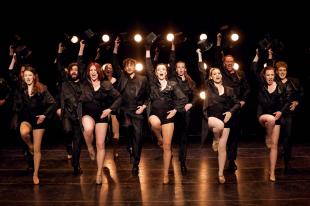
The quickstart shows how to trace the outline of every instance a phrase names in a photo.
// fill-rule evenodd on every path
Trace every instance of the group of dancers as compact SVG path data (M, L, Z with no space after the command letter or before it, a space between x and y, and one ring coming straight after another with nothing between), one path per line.
M200 49L196 50L198 58L198 66L201 78L202 88L205 92L205 98L201 100L195 81L188 75L185 61L176 61L176 46L172 40L171 46L169 64L157 62L158 58L151 58L152 41L146 40L145 45L146 50L145 59L145 76L136 71L136 60L132 58L124 59L121 66L118 59L119 47L122 41L118 36L115 40L112 57L112 62L99 65L100 53L98 52L95 60L86 64L83 58L85 41L81 40L77 61L64 66L63 53L64 47L62 43L59 44L56 62L59 74L58 93L55 97L51 95L46 86L42 84L36 71L31 65L21 65L15 53L11 51L12 60L9 68L10 86L14 91L13 111L14 115L13 122L16 129L20 131L20 136L27 146L26 153L31 157L29 162L33 165L33 182L36 186L39 182L39 170L41 158L41 144L45 129L56 113L61 120L65 139L66 137L68 157L72 160L73 174L78 175L83 173L80 164L81 145L84 139L91 159L97 162L96 184L102 184L103 169L106 152L105 145L109 124L112 124L113 156L117 160L120 127L124 127L128 144L127 149L131 159L133 176L138 176L142 147L144 122L146 117L157 142L163 152L163 184L169 184L168 171L171 163L172 153L172 140L174 136L179 139L179 158L181 171L183 175L187 174L186 158L189 127L192 107L199 101L203 101L203 112L201 137L204 141L207 136L213 134L212 149L218 153L218 180L221 184L225 183L224 168L228 159L228 170L234 171L238 169L236 163L238 144L238 139L240 135L240 112L249 101L250 89L247 79L241 69L237 70L233 68L235 61L233 55L222 53L222 36L218 33L214 65L205 68L203 60L203 53ZM266 132L266 145L270 150L269 181L276 181L275 169L278 153L278 141L281 133L284 141L284 158L285 168L289 170L292 146L292 127L294 112L302 97L302 88L295 79L287 77L287 64L282 61L276 61L273 57L273 51L269 49L267 67L258 68L259 52L257 51L252 63L251 72L256 76L256 80L259 84L257 98L258 105L257 112L257 119ZM92 146L95 137L96 149Z

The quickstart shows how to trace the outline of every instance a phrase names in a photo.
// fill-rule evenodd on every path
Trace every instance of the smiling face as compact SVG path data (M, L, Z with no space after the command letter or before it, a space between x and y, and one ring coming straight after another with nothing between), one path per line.
M233 56L229 55L228 55L224 57L224 61L223 61L225 69L226 69L230 72L234 71L233 66L235 62Z
M216 84L222 83L222 75L219 69L217 68L212 68L210 71L210 78L211 80L212 78L213 82L218 83Z
M287 74L287 68L285 67L280 67L277 69L277 73L280 79L282 80L286 78Z
M274 81L275 75L275 73L273 69L268 69L267 71L266 69L264 76L266 81L268 85L272 85Z
M78 66L74 65L75 66L72 66L69 72L69 74L72 80L74 80L78 79Z
M25 82L28 86L34 84L35 78L35 77L34 73L28 70L25 70L23 74L23 78Z
M99 77L96 66L95 65L91 65L93 66L90 66L89 71L89 78L93 81L99 80L98 79L98 75Z
M155 74L159 80L163 80L166 79L167 75L167 67L163 64L158 64L155 71Z
M109 64L104 65L104 69L103 70L105 75L108 76L112 76L113 70L112 65L108 63Z
M178 75L179 76L184 76L186 71L186 66L184 62L178 62L176 65L176 72Z
M135 64L131 63L128 63L125 67L124 69L127 74L130 75L134 73L135 71Z
M123 62L124 67L124 71L128 74L126 75L131 75L135 73L136 62L137 61L131 58L126 58Z

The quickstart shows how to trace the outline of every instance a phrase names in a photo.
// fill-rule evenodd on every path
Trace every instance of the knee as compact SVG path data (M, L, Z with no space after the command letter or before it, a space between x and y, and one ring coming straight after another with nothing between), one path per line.
M278 142L272 140L271 143L271 149L277 149L278 147Z
M97 150L104 150L105 148L105 146L103 142L97 142L96 145Z
M41 152L41 148L39 147L34 147L34 154L40 154Z
M93 131L93 128L89 127L84 127L84 133L88 135L92 135Z
M219 144L218 147L218 152L221 153L226 152L226 145Z
M171 144L165 143L164 142L163 147L164 152L170 152L171 150Z
M268 126L274 126L276 121L275 118L276 117L271 116L267 118L266 121L265 125Z
M30 135L30 129L26 128L22 128L20 131L20 134L22 138L26 137Z
M216 134L220 134L218 135L222 134L222 133L224 129L224 125L220 125L216 127L214 127L213 132Z

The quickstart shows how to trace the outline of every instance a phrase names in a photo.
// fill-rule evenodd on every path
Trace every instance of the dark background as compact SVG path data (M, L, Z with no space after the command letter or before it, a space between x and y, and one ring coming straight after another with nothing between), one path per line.
M240 33L240 42L231 50L242 69L249 74L249 66L254 56L258 41L264 38L265 34L269 33L274 38L278 38L284 43L285 47L281 58L289 63L289 75L299 78L305 90L305 97L299 112L294 132L296 140L307 141L309 136L306 131L309 113L308 104L310 73L310 47L309 14L306 6L296 2L285 3L257 1L247 3L219 1L215 2L205 1L175 2L164 1L125 2L117 1L113 2L103 1L99 3L95 1L89 1L78 3L73 1L61 2L54 1L50 2L15 1L2 3L0 10L1 33L0 44L0 75L5 76L8 65L8 49L14 34L21 34L33 52L33 63L39 72L41 81L49 86L50 90L54 93L56 73L53 62L56 56L58 42L62 40L64 33L82 35L85 30L90 29L97 34L104 32L112 34L112 40L121 32L133 33L139 31L143 34L147 34L152 31L157 34L165 34L169 31L178 32L183 32L187 38L186 42L177 46L177 59L182 59L187 63L189 72L194 79L198 81L196 49L196 43L201 32L207 33L210 41L215 43L216 35L224 24ZM246 133L243 138L248 139L255 135L257 128L255 113L251 103L245 110L244 123ZM143 61L144 47L128 43L123 45L121 57L130 56ZM200 116L200 110L196 109L193 121L192 134L199 134ZM90 42L84 54L93 59L95 50L94 42ZM162 47L160 61L167 62L169 47ZM77 54L78 47L71 45L68 49L68 53ZM205 59L212 55L212 50L205 53ZM75 57L68 55L68 63ZM110 61L108 55L106 61ZM253 86L256 82L250 82ZM251 101L255 101L254 95Z

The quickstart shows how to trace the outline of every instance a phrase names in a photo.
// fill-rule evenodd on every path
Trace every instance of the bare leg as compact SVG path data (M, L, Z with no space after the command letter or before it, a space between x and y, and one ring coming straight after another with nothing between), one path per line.
M102 182L102 173L105 156L105 141L108 125L107 123L97 123L95 126L96 139L97 157L97 171L96 184L101 184Z
M166 184L170 181L169 180L168 173L171 160L171 144L173 135L174 127L174 123L170 123L162 125L163 144L163 153L164 171L164 178L163 183Z
M277 158L278 148L278 143L280 131L280 125L275 125L275 126L272 133L271 140L270 158L270 179L271 181L275 181L275 170Z
M225 165L226 159L226 146L230 130L230 128L224 128L223 133L222 131L222 136L221 136L219 141L218 156L218 160L219 168L218 175L219 177L224 176L223 173Z
M29 122L25 122L25 121L21 123L20 127L20 131L21 137L23 140L27 145L31 154L35 153L34 152L34 148L33 144L31 140L31 137L30 132L32 131L32 127Z
M34 151L34 165L33 182L35 184L39 184L38 172L39 170L41 158L41 145L43 134L44 136L45 129L34 129L33 132Z
M155 115L151 115L149 118L149 121L151 125L151 128L157 139L158 143L159 146L162 147L163 141L162 130L161 123L160 119L156 116Z
M264 114L259 117L259 121L262 126L266 128L266 144L267 148L269 148L270 150L271 144L271 140L272 134L275 124L275 120L274 116L268 114Z
M92 144L93 142L93 134L95 126L95 122L92 117L86 115L82 117L82 122L84 130L83 133L84 137L89 153L91 160L95 160L95 152Z

